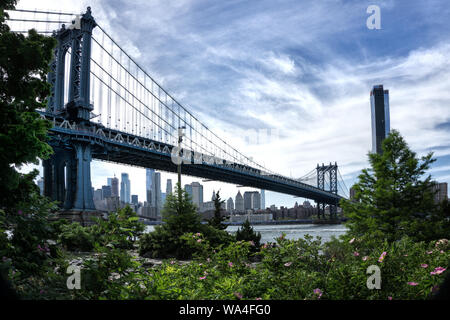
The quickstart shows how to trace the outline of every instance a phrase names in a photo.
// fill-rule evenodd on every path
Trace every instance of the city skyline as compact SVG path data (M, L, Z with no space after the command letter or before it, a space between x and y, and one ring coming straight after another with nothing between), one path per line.
M219 4L206 15L201 4L183 3L178 6L161 2L132 4L103 1L66 1L59 2L61 11L81 12L90 4L98 20L102 23L146 70L167 87L173 95L211 128L236 147L273 170L288 176L299 177L313 169L317 163L337 161L348 187L354 182L361 169L368 167L367 154L372 148L369 92L373 86L381 83L390 90L391 128L399 130L413 150L420 156L434 150L437 160L430 171L436 181L449 182L450 176L450 117L448 92L450 76L448 35L436 31L446 26L446 20L438 13L445 9L445 2L437 1L431 9L420 4L381 3L382 30L367 30L365 4L350 0L346 5L329 1L322 3L307 1L301 3L288 1L275 6L269 2L261 1L265 5L246 4L227 6ZM104 185L104 178L127 171L141 199L146 199L142 184L143 169L92 161L92 179L95 189ZM266 206L273 204L291 206L299 199L266 192ZM226 196L233 196L235 186L214 182L204 183L205 194L221 188ZM250 131L260 133L264 130L278 132L273 137L275 141L260 141L249 143ZM20 7L51 8L51 1L36 2L25 0L18 3ZM424 21L420 28L412 23L400 25L395 18L400 13L409 21ZM270 17L271 29L263 32L257 26ZM161 173L163 188L168 177L176 182L176 175ZM182 176L183 185L201 179ZM291 9L299 12L298 19L288 19ZM163 17L169 17L173 22L168 30ZM214 22L213 27L206 32L203 23ZM196 22L190 21L194 9L198 9ZM149 36L157 40L150 43L141 40ZM186 31L189 36L185 39L178 37ZM163 53L170 47L172 55L168 56ZM235 13L239 13L240 21L234 20ZM126 15L126 20L119 16L118 11ZM291 32L291 30L308 30L308 32ZM192 77L194 71L202 77ZM244 24L249 27L242 32ZM313 11L304 9L312 6ZM310 12L307 16L300 12Z

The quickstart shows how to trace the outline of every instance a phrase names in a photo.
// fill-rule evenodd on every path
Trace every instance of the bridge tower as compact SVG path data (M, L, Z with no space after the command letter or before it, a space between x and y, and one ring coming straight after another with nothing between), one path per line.
M57 40L57 45L54 51L54 59L50 66L50 71L47 78L51 86L51 93L48 103L46 112L56 117L73 122L80 128L89 129L91 113L93 107L90 101L90 68L92 31L97 24L91 14L91 10L88 6L86 13L77 17L68 28L62 24L62 28L52 34ZM71 139L53 139L50 143L55 151L50 159L43 161L44 173L44 194L54 200L59 201L61 208L84 212L95 210L92 191L90 167L92 156L92 152L90 142L69 138ZM69 74L64 74L68 68ZM70 64L66 61L70 58ZM65 84L65 79L69 80Z
M329 165L322 164L321 166L317 165L317 187L322 190L325 190L325 180L328 176L330 184L330 188L329 191L337 195L338 191L337 178L338 166L336 162L334 164L330 163ZM326 204L322 202L317 202L318 214L319 220L321 216L325 219L325 208ZM329 204L330 218L336 217L337 213L337 204L333 205L334 204Z

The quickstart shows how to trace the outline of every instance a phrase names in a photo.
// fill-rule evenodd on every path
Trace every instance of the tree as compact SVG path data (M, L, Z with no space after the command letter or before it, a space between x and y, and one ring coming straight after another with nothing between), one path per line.
M345 213L350 218L346 225L350 228L349 235L358 237L368 234L375 238L384 238L390 241L397 240L406 235L418 240L431 240L448 235L450 230L448 218L442 217L443 210L439 210L434 203L433 198L431 176L423 178L431 163L435 161L430 153L418 159L415 152L411 151L403 138L398 131L393 130L382 144L382 154L368 153L370 168L362 170L357 182L353 187L355 191L355 198L351 201L343 199L341 205Z
M26 174L18 173L17 168L27 163L38 163L39 158L46 158L52 153L52 149L47 143L47 132L51 125L49 121L41 119L36 109L46 107L46 99L50 92L50 86L46 80L53 49L56 43L55 39L37 34L35 30L30 30L27 36L11 32L4 20L9 16L4 10L14 9L16 0L4 0L0 6L0 207L10 212L16 209L17 204L33 193L33 180L27 176L36 177L37 171ZM31 180L31 184L25 183Z
M27 163L38 163L39 158L46 158L52 153L52 149L47 143L47 132L51 125L48 121L41 119L36 109L46 107L46 99L50 92L46 79L52 54L52 50L56 43L55 39L37 34L35 30L30 30L27 35L12 33L5 22L8 15L5 10L15 9L16 0L5 0L0 3L0 238L0 256L12 258L12 267L21 271L23 276L32 273L45 272L44 263L50 255L51 251L46 240L51 239L54 235L48 219L50 212L56 208L48 199L39 195L39 189L33 181L39 172L36 170L24 175L16 169ZM12 231L13 236L9 238L4 237L6 230Z
M247 220L243 223L242 228L239 228L236 233L236 240L239 241L252 241L254 246L251 246L255 249L251 251L255 251L259 250L260 246L261 234L255 232L248 219L245 219Z
M223 224L223 222L226 218L222 216L221 212L222 204L226 202L220 198L219 191L217 191L213 200L214 202L215 209L214 213L214 217L209 221L209 224L213 227L220 230L223 230L227 228L227 225Z

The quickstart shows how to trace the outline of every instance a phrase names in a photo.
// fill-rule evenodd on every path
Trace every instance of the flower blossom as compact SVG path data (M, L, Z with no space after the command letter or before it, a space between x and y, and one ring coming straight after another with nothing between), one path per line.
M436 267L434 271L430 272L430 275L438 275L442 273L446 270L446 268L440 267Z
M421 264L422 269L423 268L427 268L428 266L428 264Z
M284 264L284 266L289 267L292 263L293 262L288 262Z
M383 252L380 257L379 256L378 262L381 262L379 263L383 262L384 259L387 253L388 252Z
M419 284L416 282L407 282L408 285L412 286L416 286Z
M359 253L355 251L356 252L353 252L354 257L355 256L359 256Z
M228 265L229 267L233 267L233 263L231 262L229 262Z
M318 299L320 299L323 293L319 288L317 288L313 290L314 294L318 295Z
M355 238L352 238L349 242L351 245L355 240Z

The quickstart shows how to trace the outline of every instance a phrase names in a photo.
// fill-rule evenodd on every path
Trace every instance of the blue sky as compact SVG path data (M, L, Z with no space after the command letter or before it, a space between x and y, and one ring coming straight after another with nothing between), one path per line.
M433 150L437 160L430 172L437 181L450 182L450 28L450 8L446 0L418 1L313 1L193 1L187 0L135 1L101 0L85 1L63 0L56 2L47 0L41 1L21 0L19 7L50 9L82 13L89 4L97 21L136 61L180 102L214 131L219 133L245 153L272 170L288 176L299 177L313 169L317 163L336 161L349 187L362 168L367 167L367 153L371 148L371 137L369 93L373 85L383 84L390 92L391 127L399 130L414 151L421 155ZM133 192L144 198L145 177L143 169L93 162L93 183L96 188L106 183L106 177L129 171ZM378 5L381 10L381 30L369 30L365 24L369 14L365 11L369 5ZM213 189L221 188L224 197L234 196L238 190L233 186L208 181L205 185L205 198L209 198ZM266 192L266 205L274 204L292 206L298 199ZM271 129L276 133L270 140L251 143L244 137L250 133ZM163 173L163 191L166 177L175 180L174 175ZM202 180L186 177L184 182Z

